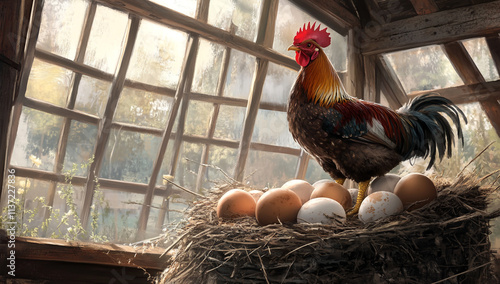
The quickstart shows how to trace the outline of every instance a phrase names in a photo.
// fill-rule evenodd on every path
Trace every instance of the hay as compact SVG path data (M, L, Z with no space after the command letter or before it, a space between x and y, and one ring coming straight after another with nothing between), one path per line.
M222 221L217 218L215 211L218 198L226 191L237 186L233 184L213 188L207 198L196 203L189 213L188 223L184 228L179 242L174 245L176 253L157 283L461 283L495 283L489 239L489 221L500 215L500 210L488 212L487 207L494 188L481 188L475 178L462 176L452 183L443 179L435 180L438 190L437 200L416 211L408 212L369 224L363 224L355 217L343 224L329 225L307 224L277 224L260 227L254 218L242 218L230 221Z

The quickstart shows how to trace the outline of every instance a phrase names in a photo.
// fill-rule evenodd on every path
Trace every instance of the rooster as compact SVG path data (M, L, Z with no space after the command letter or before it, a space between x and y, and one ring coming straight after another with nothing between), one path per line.
M430 157L428 169L434 164L437 154L441 160L445 153L450 157L454 136L453 129L444 115L448 116L456 127L458 136L464 144L460 120L460 116L467 123L463 112L449 100L438 95L428 94L417 97L396 111L384 106L350 96L344 88L338 75L322 49L330 45L331 40L326 28L321 30L319 25L309 23L299 30L288 50L295 51L295 60L302 67L291 90L288 104L287 115L290 131L294 139L307 151L336 182L343 184L347 177L358 183L359 188L355 206L347 214L352 215L357 213L372 178L386 174L402 161L415 157Z

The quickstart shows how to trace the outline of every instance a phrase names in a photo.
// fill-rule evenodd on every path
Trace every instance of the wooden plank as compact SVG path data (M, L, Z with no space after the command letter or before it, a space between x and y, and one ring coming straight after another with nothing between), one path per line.
M376 59L376 64L379 76L378 77L381 83L381 87L386 96L391 108L395 109L399 108L407 102L408 102L408 98L404 89L401 83L396 74L390 65L384 57L379 55Z
M127 123L119 122L112 122L112 123L111 127L114 129L118 129L126 131L130 131L147 134L151 134L156 136L160 136L164 133L162 129L152 127L135 125Z
M308 166L310 158L309 154L302 149L300 151L299 161L295 175L296 180L297 179L301 179L305 180Z
M434 92L439 94L444 97L448 98L456 104L464 104L471 103L479 101L500 100L500 80L489 82L483 82L475 84L439 89L430 91L426 91L414 92L408 95L410 99L423 94Z
M434 44L440 44L464 39L492 34L500 32L500 1L493 1L487 3L432 13L425 15L421 15L406 19L380 25L374 34L372 26L370 30L364 29L364 41L361 46L361 52L365 55L386 53Z
M93 115L77 110L71 110L64 107L57 106L44 101L32 98L24 98L24 106L35 109L55 115L67 117L71 119L77 120L83 122L93 124L99 124L100 120L98 116Z
M139 28L140 23L140 19L134 16L130 16L128 32L125 42L125 48L116 77L113 81L103 117L99 125L99 130L96 145L94 149L94 154L95 160L90 166L87 178L87 183L81 216L83 226L87 226L90 214L91 204L92 204L95 182L95 178L99 173L104 155L105 148L107 144L111 130L112 121L121 91L122 91L132 52L133 51Z
M99 2L106 3L116 9L122 10L136 14L141 17L148 19L191 34L197 34L203 38L222 44L260 58L266 59L294 70L298 70L299 68L294 60L275 51L270 47L265 47L254 42L232 34L228 31L220 29L206 23L152 2L148 1L134 0L96 0Z
M497 33L497 35L488 37L486 39L487 44L491 54L492 58L495 63L498 72L500 73L500 37Z
M320 21L332 28L336 31L341 34L346 35L349 29L352 29L361 26L358 18L343 6L334 1L310 0L289 0L293 3L299 7L307 13L313 16Z
M378 93L378 89L376 75L376 56L364 56L363 60L364 64L364 88L363 95L362 99L374 102L378 102L376 98L380 98Z
M410 0L417 14L422 15L433 13L438 11L439 9L437 5L434 0Z
M134 247L116 244L103 244L83 242L69 241L55 239L23 237L16 237L16 259L23 260L37 260L95 264L108 265L117 265L125 267L141 267L147 269L153 269L162 270L166 268L167 261L171 256L168 254L163 255L164 249L157 247L153 248L149 247Z

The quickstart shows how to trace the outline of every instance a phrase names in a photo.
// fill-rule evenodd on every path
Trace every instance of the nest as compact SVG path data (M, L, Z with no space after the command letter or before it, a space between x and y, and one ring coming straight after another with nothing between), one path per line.
M500 210L487 211L489 200L495 188L481 188L475 178L462 176L451 182L441 179L434 181L438 190L438 198L423 208L411 212L407 212L368 224L363 224L355 217L342 224L329 225L311 224L277 224L260 227L254 218L249 217L226 221L217 218L215 210L218 198L225 192L238 185L233 184L213 188L208 198L197 202L189 213L189 219L178 240L171 248L175 248L176 252L158 282L163 283L455 283L496 283L489 238L490 230L489 221L500 215Z

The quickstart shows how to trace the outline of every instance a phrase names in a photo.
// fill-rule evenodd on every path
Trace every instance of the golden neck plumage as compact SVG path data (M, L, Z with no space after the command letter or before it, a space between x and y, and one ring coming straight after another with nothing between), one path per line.
M330 107L334 104L342 101L354 99L348 95L337 73L333 67L330 61L323 51L320 51L318 57L307 66L301 70L304 79L303 79L302 84L307 95L308 100L325 107Z

